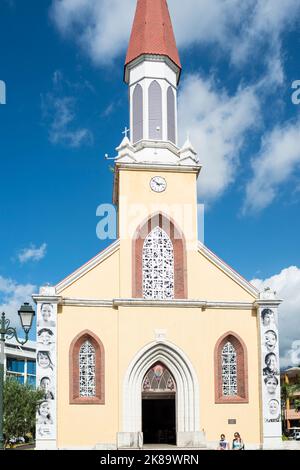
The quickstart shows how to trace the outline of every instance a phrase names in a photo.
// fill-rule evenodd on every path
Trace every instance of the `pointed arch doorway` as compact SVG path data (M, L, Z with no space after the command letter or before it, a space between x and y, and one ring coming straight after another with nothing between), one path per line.
M144 378L142 384L142 428L144 444L161 444L176 445L176 434L177 430L176 419L176 383L174 378L168 368L161 362L157 362L149 369Z
M123 403L122 412L123 418L122 431L118 432L117 439L118 448L143 448L143 442L142 403L143 399L142 394L143 383L148 371L157 363L162 363L170 372L174 380L176 388L176 395L175 399L176 409L176 443L178 447L201 447L205 446L205 436L200 430L200 416L199 409L200 401L198 379L192 364L184 351L174 344L166 340L161 341L158 341L145 345L134 357L128 367L124 378L123 387Z

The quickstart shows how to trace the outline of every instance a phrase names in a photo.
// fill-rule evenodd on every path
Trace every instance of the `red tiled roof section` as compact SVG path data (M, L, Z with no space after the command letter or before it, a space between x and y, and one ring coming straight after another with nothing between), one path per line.
M144 54L163 55L169 57L181 70L181 65L170 16L168 6L166 0L138 0L135 16L128 49L125 66L135 59Z

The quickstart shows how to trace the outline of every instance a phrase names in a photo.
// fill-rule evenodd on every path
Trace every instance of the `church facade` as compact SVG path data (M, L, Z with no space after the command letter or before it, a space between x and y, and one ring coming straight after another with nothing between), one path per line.
M197 205L197 181L201 176L201 163L188 138L183 147L178 147L177 110L177 91L181 74L181 66L166 0L138 0L125 66L124 80L129 86L130 116L130 137L126 136L118 148L115 160L114 203L118 208L118 240L54 287L42 287L34 299L37 305L37 384L45 389L45 399L39 408L37 418L37 449L100 449L141 448L147 444L168 444L183 448L215 447L221 433L231 440L234 433L239 432L249 448L280 447L281 437L278 333L278 307L280 302L270 290L261 293L198 240Z

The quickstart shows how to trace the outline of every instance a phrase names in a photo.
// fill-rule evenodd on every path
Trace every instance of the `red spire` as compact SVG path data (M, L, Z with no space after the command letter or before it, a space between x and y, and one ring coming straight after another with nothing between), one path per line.
M181 70L181 65L167 3L167 0L138 0L135 16L128 49L125 66L135 59L144 54L163 55L169 57Z

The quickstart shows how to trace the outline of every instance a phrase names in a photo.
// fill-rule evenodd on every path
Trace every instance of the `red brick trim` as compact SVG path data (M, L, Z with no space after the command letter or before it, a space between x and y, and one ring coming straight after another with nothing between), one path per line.
M175 290L174 294L175 299L187 299L187 283L186 250L186 245L184 236L180 229L175 224L172 219L166 216L161 213L157 213L146 220L147 221L139 226L133 239L132 256L133 265L132 274L132 292L133 298L143 298L143 286L142 263L142 255L144 242L149 233L156 227L158 226L164 230L168 235L173 243L174 255L174 278Z
M98 404L105 404L105 353L103 345L99 338L95 334L88 330L85 330L77 335L71 343L69 353L69 386L70 404L81 404L85 405ZM96 355L96 396L87 398L79 396L79 349L86 340L89 340L95 349Z
M214 357L215 383L215 404L236 403L249 403L248 388L248 363L247 348L244 342L236 333L229 331L220 338L215 346ZM228 341L233 345L237 353L237 364L238 386L238 395L233 397L222 396L222 359L221 361L222 350L224 346Z

